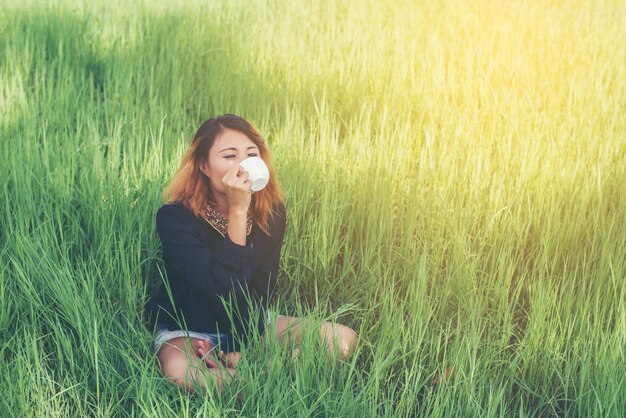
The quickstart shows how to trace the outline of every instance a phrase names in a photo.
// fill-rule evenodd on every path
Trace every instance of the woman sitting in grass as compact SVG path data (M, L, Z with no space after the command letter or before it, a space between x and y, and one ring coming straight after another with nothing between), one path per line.
M256 323L262 339L267 338L265 332L270 330L271 314L266 308L275 288L286 222L284 198L273 171L267 146L263 138L251 124L238 116L227 114L206 121L200 126L174 178L164 191L165 203L156 214L157 229L162 243L165 267L172 296L163 285L148 304L150 316L156 325L155 348L163 374L171 381L192 390L196 384L204 387L207 378L215 380L221 390L236 372L241 341L247 341L251 334L249 324ZM357 341L357 335L350 327L323 321L319 332L321 341L326 344L330 356L335 357L334 347L340 347L339 357L344 359L353 352ZM258 192L252 192L248 172L238 165L243 160L252 156L260 157L269 168L270 180L266 187ZM291 337L298 345L303 322L295 317L277 315L276 337L281 341ZM228 312L222 300L232 301L235 313ZM261 316L252 316L257 311L263 312Z

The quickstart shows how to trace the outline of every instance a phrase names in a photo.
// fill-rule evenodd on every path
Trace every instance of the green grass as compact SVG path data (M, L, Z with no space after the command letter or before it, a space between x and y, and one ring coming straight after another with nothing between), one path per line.
M626 3L619 1L493 1L391 2L217 1L105 2L2 0L0 10L0 416L454 416L625 416L626 400ZM237 404L234 391L189 395L162 379L144 322L143 303L165 273L154 217L164 189L196 129L205 118L228 112L249 118L267 138L288 201L289 221L282 258L280 313L333 319L354 328L361 336L357 355L341 368L329 365L312 335L305 340L300 367L287 366L285 346L271 346L272 367L265 372L267 354L255 349L245 350L241 373L246 379L243 404ZM431 379L449 365L455 366L454 379L432 388Z

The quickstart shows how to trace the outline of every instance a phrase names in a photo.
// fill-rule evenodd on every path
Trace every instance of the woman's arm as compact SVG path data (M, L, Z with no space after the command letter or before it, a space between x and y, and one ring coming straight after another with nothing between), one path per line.
M246 244L247 213L248 212L238 212L232 209L229 213L227 234L229 238L232 242L242 246Z
M238 165L231 161L229 169L226 174L222 179L222 183L228 199L229 205L229 210L228 237L235 243L244 246L246 245L246 233L247 215L249 207L251 203L251 181L248 179L249 175Z

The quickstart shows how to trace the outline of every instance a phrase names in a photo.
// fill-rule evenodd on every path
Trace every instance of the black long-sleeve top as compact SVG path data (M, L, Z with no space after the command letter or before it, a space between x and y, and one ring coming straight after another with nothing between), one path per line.
M158 323L165 324L170 329L182 329L210 333L222 333L227 335L226 350L239 352L241 343L249 339L250 320L256 322L260 334L264 333L266 322L266 307L275 290L281 250L286 226L285 208L282 204L269 227L271 236L264 233L254 222L245 246L233 243L228 236L224 236L205 220L195 216L193 212L181 203L164 204L156 213L157 230L162 243L164 263L173 301L173 306L165 286L161 285L157 293L149 300L147 305L151 325ZM261 308L258 318L249 319L250 302ZM231 301L232 309L229 313L221 299Z

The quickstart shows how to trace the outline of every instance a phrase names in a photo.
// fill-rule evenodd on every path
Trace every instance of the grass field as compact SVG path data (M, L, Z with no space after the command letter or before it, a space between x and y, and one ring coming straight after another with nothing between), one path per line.
M192 1L0 1L0 417L127 416L573 416L624 417L626 411L626 3L618 0L528 1ZM269 371L263 350L245 350L239 379L221 397L215 392L187 394L160 376L142 306L164 274L161 246L154 224L161 197L197 127L206 118L226 112L249 118L267 138L287 200L289 219L281 267L278 313L332 320L351 326L361 335L357 355L340 367L330 366L313 337L307 337L297 368L287 364L285 347L273 346ZM449 365L456 369L453 378L433 387L431 380ZM236 402L236 390L242 390L244 403Z

